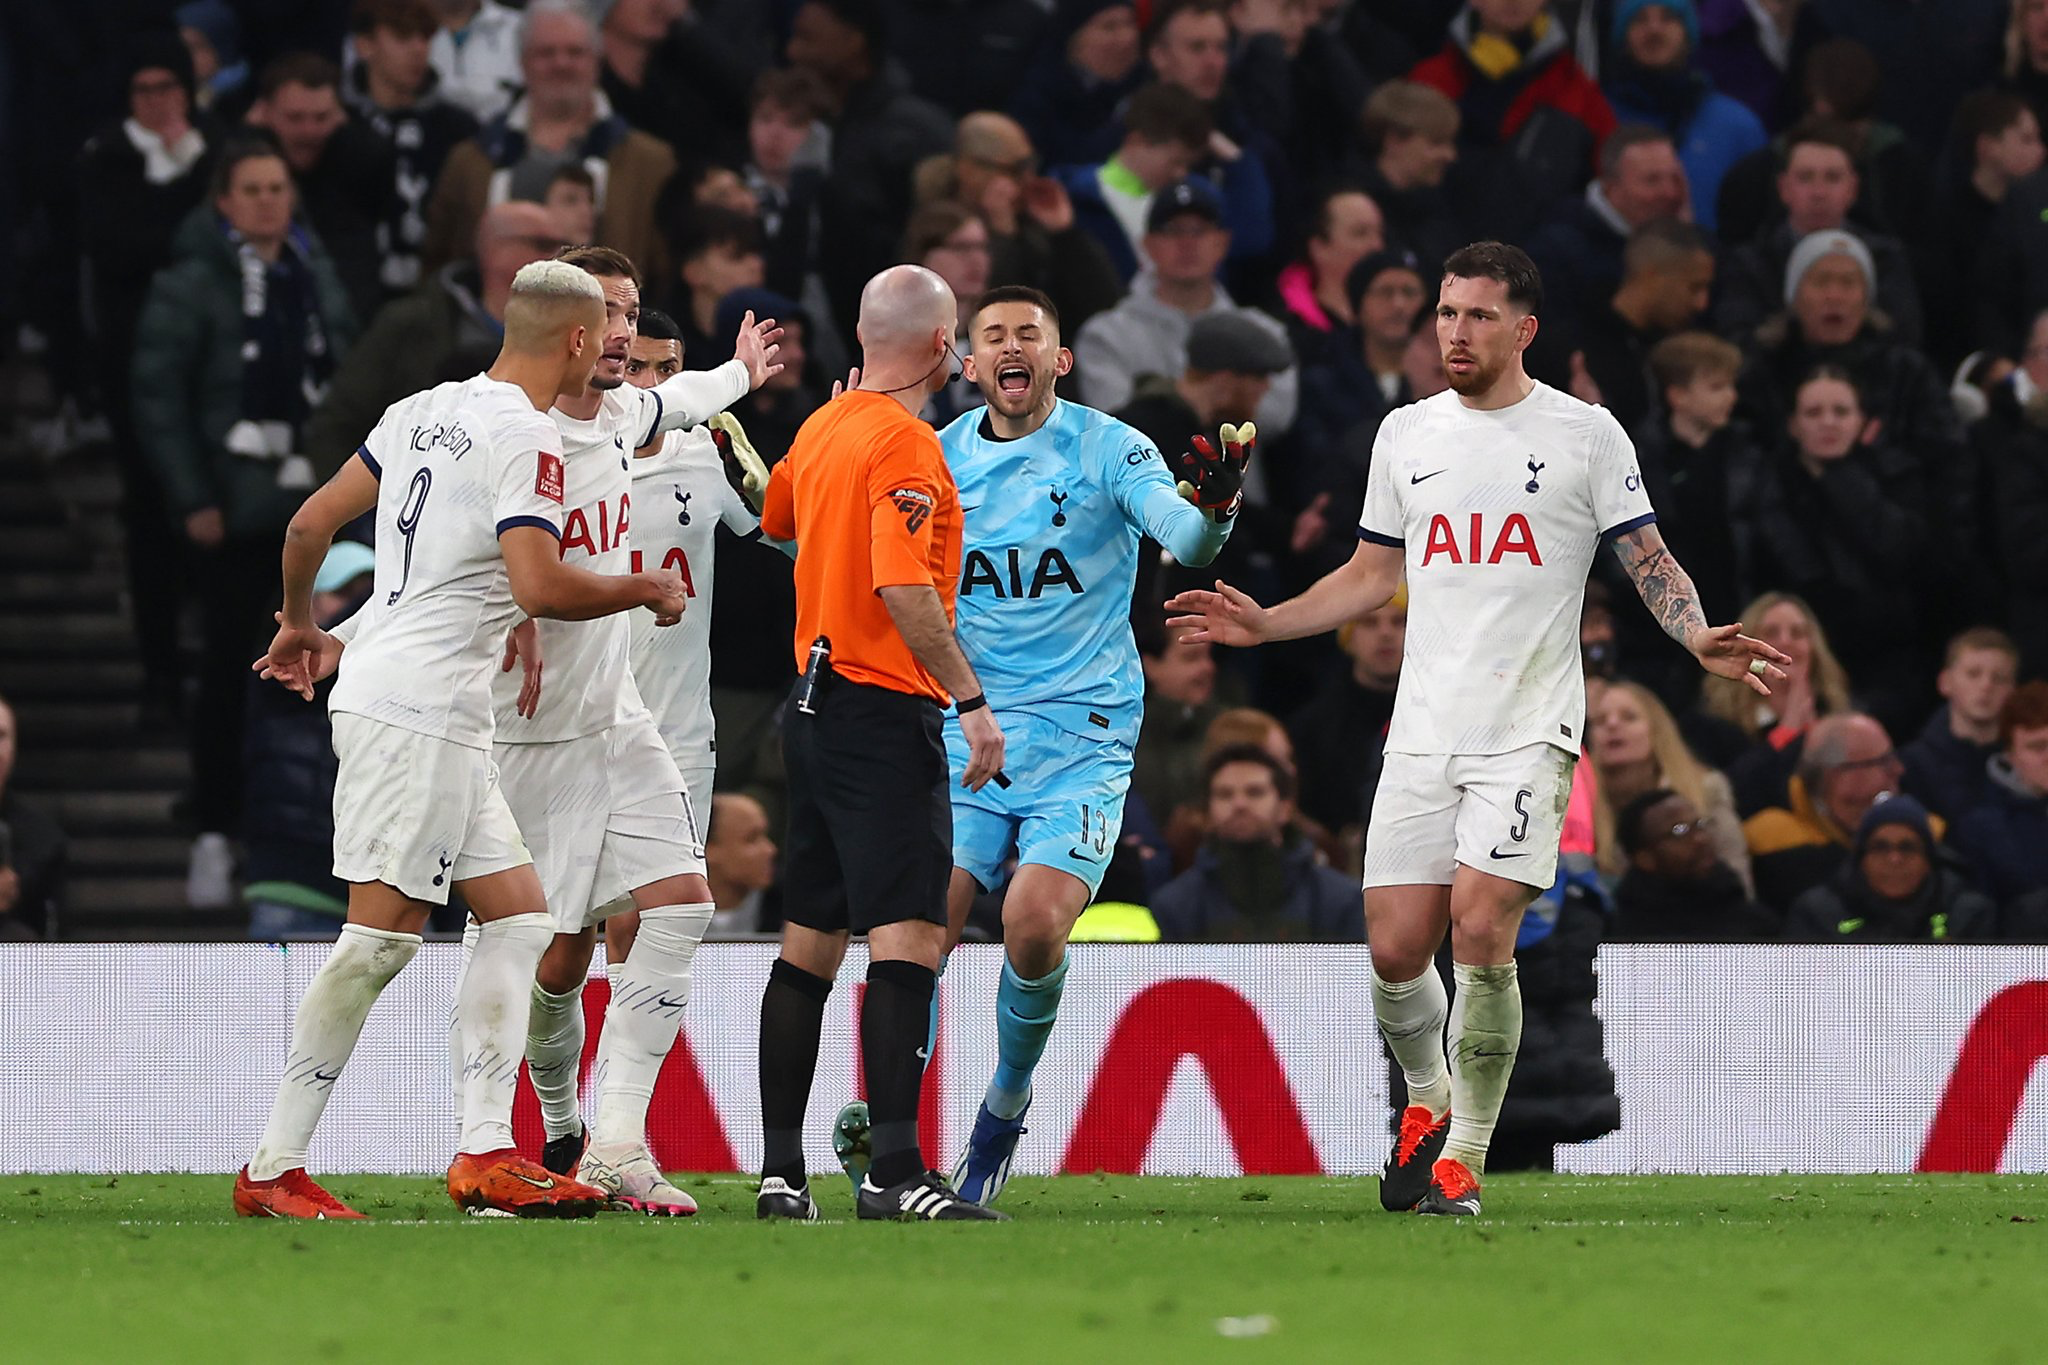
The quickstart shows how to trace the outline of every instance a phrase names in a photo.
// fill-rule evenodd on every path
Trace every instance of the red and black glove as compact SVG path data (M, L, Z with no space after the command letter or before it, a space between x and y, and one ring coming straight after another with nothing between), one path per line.
M1255 424L1248 422L1239 427L1224 423L1219 432L1221 452L1203 435L1193 436L1190 450L1178 456L1180 494L1220 522L1235 517L1242 501L1245 472L1256 444Z

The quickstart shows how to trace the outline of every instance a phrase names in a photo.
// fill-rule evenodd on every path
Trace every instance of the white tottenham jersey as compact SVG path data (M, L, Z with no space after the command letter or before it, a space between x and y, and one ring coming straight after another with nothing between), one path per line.
M742 537L758 533L759 521L728 481L707 429L697 427L667 434L658 452L631 462L632 491L638 515L632 558L634 570L673 569L681 574L690 602L678 626L658 629L649 613L637 613L631 623L633 673L663 738L681 768L700 768L715 763L715 733L710 697L710 636L714 567L714 531L720 522Z
M1385 418L1374 444L1359 532L1363 540L1404 548L1409 599L1405 655L1386 747L1392 753L1482 756L1542 742L1577 754L1584 726L1584 684L1579 652L1579 624L1588 572L1604 540L1655 520L1627 436L1607 411L1537 382L1529 397L1500 411L1472 411L1449 391L1399 409Z
M628 664L632 632L627 617L645 617L651 628L653 614L639 609L586 621L543 620L536 622L544 671L538 714L528 720L515 712L523 670L497 674L493 687L498 744L559 742L598 733L645 710ZM563 561L598 574L619 575L633 572L628 538L631 515L629 464L633 451L652 438L661 406L650 391L624 386L604 393L597 416L587 421L567 417L558 408L549 413L563 443L566 479L561 551Z
M519 618L497 537L508 528L531 525L561 536L565 476L560 433L517 386L480 376L427 389L390 407L357 452L380 481L376 520L375 587L363 623L343 657L329 708L464 745L487 749L493 738L491 686L507 633Z

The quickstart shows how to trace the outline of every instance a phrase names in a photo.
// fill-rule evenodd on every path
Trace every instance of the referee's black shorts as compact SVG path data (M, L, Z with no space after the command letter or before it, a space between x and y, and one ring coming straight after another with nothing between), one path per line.
M788 921L823 932L865 935L881 925L918 920L946 924L948 883L952 864L952 819L940 708L929 699L831 676L821 682L811 715L798 710L794 691L785 708L784 741L790 805L782 908Z

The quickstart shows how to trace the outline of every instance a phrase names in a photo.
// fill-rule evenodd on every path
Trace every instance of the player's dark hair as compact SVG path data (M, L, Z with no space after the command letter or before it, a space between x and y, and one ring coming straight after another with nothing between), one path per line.
M555 254L555 259L573 265L598 278L627 278L638 288L642 283L640 275L630 258L615 249L601 246L579 245L562 248Z
M1630 857L1648 848L1656 840L1645 837L1642 827L1648 813L1655 805L1679 795L1674 790L1659 787L1640 794L1625 804L1616 815L1616 832L1624 855Z
M639 314L638 335L652 340L681 342L683 338L678 324L667 313L651 308L643 308Z
M1645 124L1625 123L1618 126L1602 145L1599 158L1599 175L1602 180L1611 179L1615 174L1625 153L1635 147L1662 143L1670 144L1674 141L1670 132Z
M1023 303L1038 308L1045 316L1057 338L1061 333L1060 317L1054 301L1042 291L1030 286L1015 284L993 286L978 297L971 315L977 317L985 308L1004 303Z
M1493 280L1506 286L1508 301L1532 316L1540 312L1543 296L1540 272L1527 253L1518 247L1497 241L1483 241L1468 245L1453 252L1444 262L1443 272L1446 277Z
M1207 146L1214 128L1213 115L1201 101L1183 88L1155 81L1136 92L1126 107L1123 120L1126 135L1136 137L1150 144L1176 143L1198 150Z
M349 24L351 35L369 36L381 28L406 37L432 37L440 27L439 20L428 0L356 0L350 11Z
M283 154L276 142L259 130L231 135L221 151L211 174L210 197L216 199L226 195L231 187L234 173L240 164L250 159L269 158L283 160Z
M1248 763L1264 767L1272 777L1278 795L1284 800L1293 800L1295 793L1295 782L1293 773L1281 760L1260 745L1247 743L1225 745L1210 755L1204 766L1204 788L1205 798L1217 774L1224 768L1233 764Z
M694 205L683 217L676 237L675 260L684 264L718 248L725 248L740 254L759 253L762 249L761 229L757 220L745 214L715 205Z
M265 100L272 98L285 84L295 84L311 89L333 88L339 92L341 77L340 67L325 57L311 52L289 52L273 60L261 70L257 87L258 97Z

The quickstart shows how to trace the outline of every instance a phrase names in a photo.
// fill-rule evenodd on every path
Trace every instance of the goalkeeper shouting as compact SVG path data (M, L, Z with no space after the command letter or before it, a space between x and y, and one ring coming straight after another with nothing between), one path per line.
M958 940L974 895L992 886L1013 854L1020 863L1002 908L1006 956L997 998L998 1065L951 1183L963 1198L988 1206L1004 1187L1031 1097L1031 1078L1054 1023L1067 970L1066 939L1099 885L1116 846L1142 712L1143 680L1129 619L1142 538L1152 536L1184 564L1210 563L1230 535L1254 435L1251 425L1195 440L1171 465L1142 433L1100 412L1055 398L1054 381L1073 367L1053 303L1036 289L1004 285L984 293L975 307L965 371L988 402L951 423L939 437L957 486L965 525L955 630L1007 735L1006 777L973 793L954 786L949 946ZM834 1143L858 1185L866 1125L864 1105L843 1110ZM946 734L950 766L960 772L968 760L957 718L948 716Z

